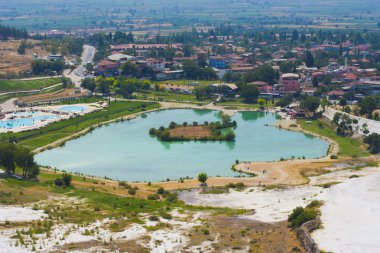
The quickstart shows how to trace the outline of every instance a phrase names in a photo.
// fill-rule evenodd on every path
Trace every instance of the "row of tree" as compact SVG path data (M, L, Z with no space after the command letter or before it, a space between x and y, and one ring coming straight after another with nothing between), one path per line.
M29 36L26 30L22 29L17 29L12 27L1 25L0 26L0 40L17 39L27 39Z
M28 149L24 147L16 145L12 143L0 143L0 167L4 168L5 172L8 174L15 174L16 170L16 166L22 169L23 177L28 178L36 178L39 173L39 168L34 159L34 154Z
M57 71L55 72L60 73L64 70L65 66L64 62L59 60L55 61L38 60L34 60L31 64L32 69L32 73L36 75L49 74L53 71Z
M82 87L91 91L101 93L105 95L108 95L112 93L120 95L126 98L130 98L134 92L138 91L149 90L152 84L149 80L142 80L134 78L126 79L122 77L118 78L107 78L99 77L95 79L84 79L81 85Z

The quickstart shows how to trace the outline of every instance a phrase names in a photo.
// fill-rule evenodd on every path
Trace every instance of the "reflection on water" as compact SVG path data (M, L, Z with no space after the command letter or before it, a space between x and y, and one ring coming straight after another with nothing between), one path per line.
M241 114L243 120L246 121L254 121L260 118L261 118L265 117L266 113L267 112L256 111L258 112L242 111L244 112L239 112L239 114Z
M238 123L235 130L236 138L234 142L212 141L161 142L149 135L149 129L168 125L172 122L213 122L219 120L219 112L207 110L177 109L175 110L166 110L149 113L147 118L139 117L133 120L110 124L106 127L96 129L90 134L68 142L65 146L43 152L36 155L36 160L39 164L52 166L63 170L122 180L137 181L159 181L167 178L176 179L183 177L195 177L200 172L206 172L211 176L233 176L238 175L230 169L236 160L245 161L271 161L283 158L299 157L312 158L324 156L328 147L328 143L312 136L297 132L282 130L272 127L276 122L275 114L263 112L238 112L231 118Z

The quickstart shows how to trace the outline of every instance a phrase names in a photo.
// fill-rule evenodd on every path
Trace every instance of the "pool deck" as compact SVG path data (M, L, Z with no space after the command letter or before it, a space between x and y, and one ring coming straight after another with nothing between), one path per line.
M42 128L54 122L70 119L72 117L80 116L103 108L106 105L102 103L94 103L90 104L84 104L62 105L41 106L31 107L24 107L9 111L4 111L6 117L0 121L1 122L5 122L10 120L14 117L15 113L22 112L38 112L42 116L56 115L57 117L49 119L43 120L36 120L33 125L27 125L17 126L10 128L0 128L0 133L17 132L27 131ZM80 111L61 110L63 107L82 107L86 110ZM22 117L17 117L14 119L22 119Z

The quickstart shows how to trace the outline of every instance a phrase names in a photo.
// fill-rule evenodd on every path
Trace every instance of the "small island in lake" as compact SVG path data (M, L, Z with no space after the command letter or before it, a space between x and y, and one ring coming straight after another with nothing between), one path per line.
M235 140L235 134L233 130L237 125L235 121L231 121L230 116L223 116L222 121L212 122L207 122L207 121L202 124L198 124L198 122L194 122L190 126L186 121L182 124L178 124L172 121L169 126L166 128L162 126L158 129L152 128L150 129L149 134L153 136L156 136L158 140L170 142L171 141L233 141Z

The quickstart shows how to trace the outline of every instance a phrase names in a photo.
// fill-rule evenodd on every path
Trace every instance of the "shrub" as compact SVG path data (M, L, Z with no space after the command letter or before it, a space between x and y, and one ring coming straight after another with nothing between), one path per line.
M156 135L157 134L157 130L154 128L150 128L149 133L151 135Z
M164 188L162 187L161 187L157 189L157 194L164 194L165 192Z
M131 195L135 195L136 193L136 189L132 188L128 190L128 193Z
M173 202L177 201L178 198L176 194L174 193L172 193L168 195L166 200L169 202Z
M331 154L330 159L338 159L338 156L336 155L332 155Z
M70 174L66 174L66 173L62 175L62 179L65 186L67 187L71 185L72 177Z
M205 235L209 235L210 234L209 230L205 229L203 231L204 236Z
M58 179L55 179L54 184L57 186L61 186L59 187L63 186L63 180L60 178L56 178Z
M168 213L164 212L161 212L161 217L165 219L170 220L172 219L172 215Z
M295 208L291 214L289 215L288 220L290 223L290 225L289 226L293 228L301 226L303 224L308 221L313 220L318 216L317 211L314 209L310 208L310 206L307 206L309 207L305 209L301 207L299 207ZM315 203L311 202L314 204L308 204L311 205L317 205L315 201ZM320 205L320 203L317 204Z
M149 217L149 220L152 221L159 221L159 218L156 216L153 215Z
M150 195L149 194L147 198L149 199L147 200L158 200L160 198L158 194L151 194Z

